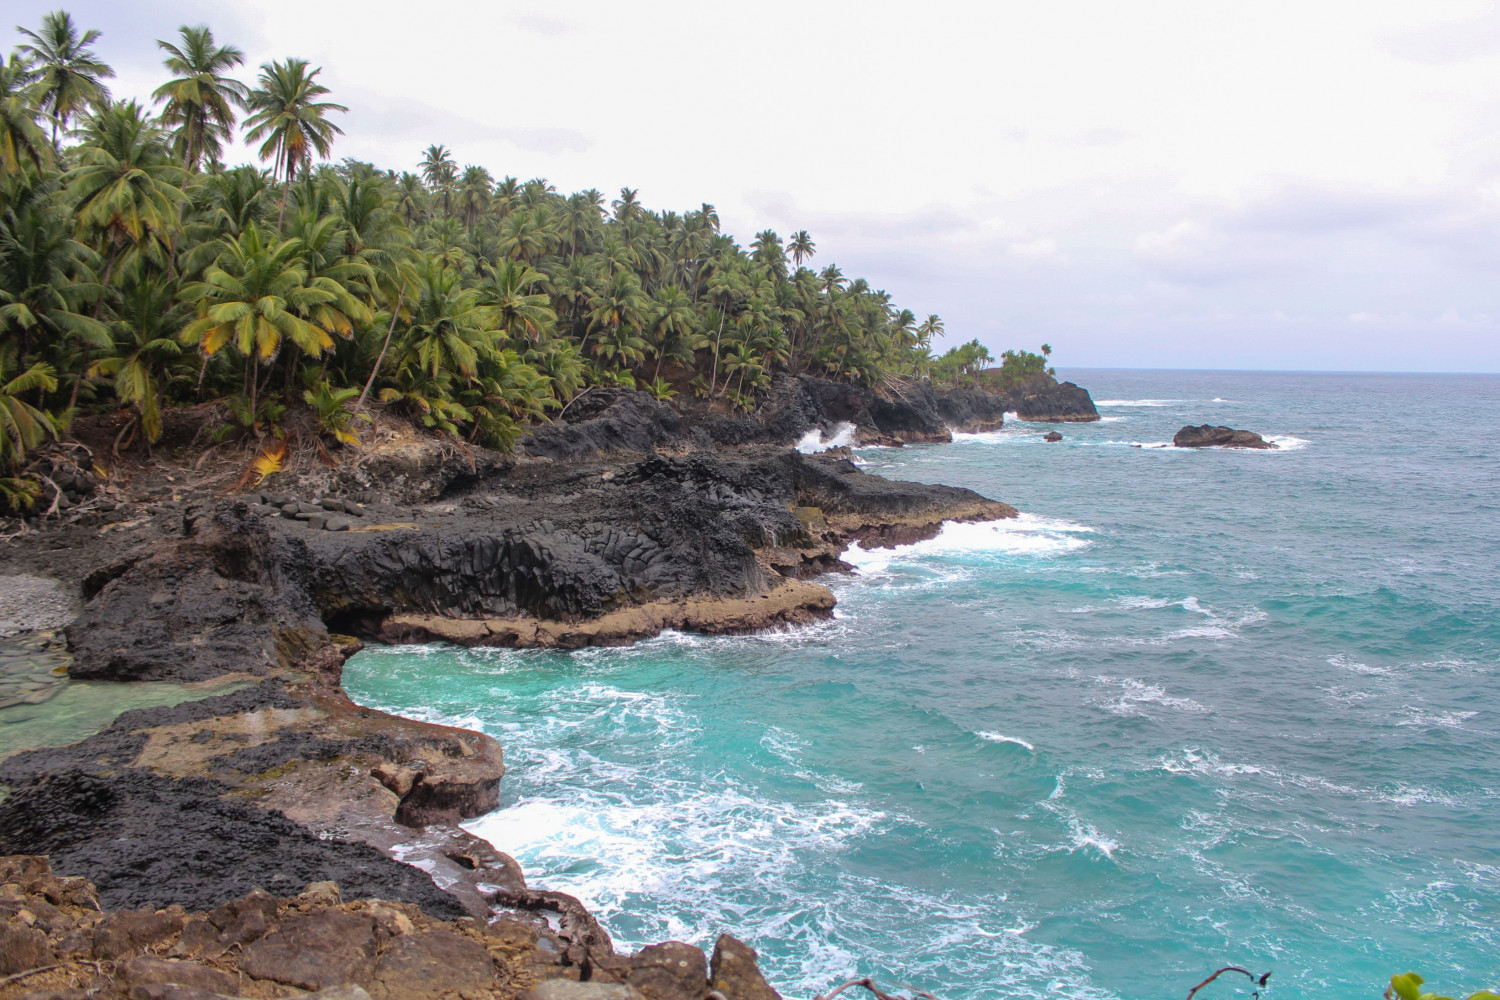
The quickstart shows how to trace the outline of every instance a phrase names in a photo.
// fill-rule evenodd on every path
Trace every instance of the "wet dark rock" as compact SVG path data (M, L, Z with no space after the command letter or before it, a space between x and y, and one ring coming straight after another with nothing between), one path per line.
M1099 420L1099 415L1088 391L1072 382L1058 382L1052 376L1043 374L1036 376L1007 391L1010 410L1014 410L1021 421L1058 423L1071 422L1091 422Z
M1044 439L1045 441L1054 443L1063 440L1063 435L1055 430L1044 435Z
M438 889L423 871L391 860L369 845L321 839L278 813L222 797L230 789L205 778L172 779L143 770L128 770L106 777L71 771L45 775L15 788L0 804L0 854L50 854L56 872L88 876L98 887L100 901L111 907L160 907L172 904L206 911L260 886L283 894L320 879L336 879L351 895L399 899L416 904L435 916L455 918L467 912L454 898Z
M1216 447L1254 449L1274 449L1278 447L1273 443L1265 441L1261 435L1247 430L1205 424L1196 426L1186 425L1174 435L1173 441L1174 447L1187 448Z

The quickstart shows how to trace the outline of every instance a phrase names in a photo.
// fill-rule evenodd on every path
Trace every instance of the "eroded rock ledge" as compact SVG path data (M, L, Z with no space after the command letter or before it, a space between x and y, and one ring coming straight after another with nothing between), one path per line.
M779 1000L758 970L753 949L726 934L719 938L710 961L699 948L676 941L648 947L633 955L617 955L605 936L585 946L561 937L544 922L507 917L488 922L467 918L441 919L411 903L366 897L327 879L279 896L257 889L201 911L175 906L121 909L102 904L96 887L83 878L54 875L46 857L0 856L0 1000L23 997L54 1000L212 1000L223 997L272 998L312 994L323 1000L436 1000L440 998L556 1000L705 1000L713 990L726 1000Z

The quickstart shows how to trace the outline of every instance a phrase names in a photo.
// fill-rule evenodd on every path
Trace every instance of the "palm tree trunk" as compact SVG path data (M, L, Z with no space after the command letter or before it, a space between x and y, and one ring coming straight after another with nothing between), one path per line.
M287 154L285 164L283 190L281 194L277 228L279 233L283 225L286 200L295 166L290 156Z
M713 398L716 383L719 360L720 345L724 325L725 315L721 312L721 322L715 340L713 360L711 371L711 380L709 398Z
M398 297L398 302L393 310L390 324L380 353L368 379L354 407L356 411L362 409L369 391L383 363L396 323L400 308L403 303L406 284L404 279Z

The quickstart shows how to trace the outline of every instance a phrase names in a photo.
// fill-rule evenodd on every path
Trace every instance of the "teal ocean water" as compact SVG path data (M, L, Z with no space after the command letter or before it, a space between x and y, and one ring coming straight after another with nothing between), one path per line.
M372 649L350 661L345 682L356 699L403 714L479 727L503 741L509 762L502 809L469 825L520 860L533 884L581 896L625 945L675 938L706 945L729 929L756 946L775 986L804 998L859 973L954 1000L985 997L1153 997L1179 995L1220 964L1273 972L1270 996L1378 996L1392 972L1415 968L1445 992L1500 984L1500 377L1091 371L1065 372L1091 390L1105 419L1044 444L1045 426L1019 424L945 445L859 451L871 473L971 487L1025 511L1019 521L949 527L937 539L896 550L852 553L859 575L830 580L840 601L835 621L755 638L668 635L632 648L567 654L419 647ZM1179 451L1163 445L1186 422L1248 426L1284 444L1276 453ZM1203 995L1240 994L1225 981Z

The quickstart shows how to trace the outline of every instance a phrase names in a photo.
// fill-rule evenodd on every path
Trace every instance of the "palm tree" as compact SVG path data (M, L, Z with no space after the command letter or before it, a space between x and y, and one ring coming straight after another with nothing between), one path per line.
M428 208L428 199L420 178L409 172L403 172L397 179L397 194L398 208L407 226L413 226Z
M764 267L778 281L786 277L785 255L780 238L775 231L768 229L758 233L751 245L752 251L751 258Z
M445 215L451 211L451 200L454 186L458 177L457 168L452 160L450 151L443 145L432 145L425 151L420 167L423 179L430 190L441 197Z
M82 131L82 143L73 151L78 165L62 176L65 197L72 206L80 232L97 234L107 245L103 284L108 285L121 250L142 250L149 241L164 247L177 220L176 207L184 198L179 184L184 171L169 161L168 138L134 101L105 107L88 119Z
M626 337L630 336L629 330L639 328L649 303L642 293L639 280L633 272L623 271L611 277L607 287L591 302L591 310L589 315L590 331L597 329L605 331L608 337L618 340L622 328L626 328ZM618 356L620 345L615 345L610 356ZM635 344L626 344L626 348L635 349Z
M815 255L816 246L806 229L793 233L788 243L787 248L793 259L795 266L801 267L804 261L811 259Z
M185 325L178 337L183 343L198 346L207 358L231 344L246 359L245 388L253 414L256 408L259 364L274 360L284 340L289 340L307 355L315 356L334 347L330 333L298 315L335 299L330 290L308 287L299 240L265 239L253 222L238 238L223 241L223 252L201 280L183 288L182 300L197 303L197 318Z
M79 112L91 106L100 106L109 100L109 91L101 81L115 75L113 69L96 58L90 46L102 35L98 30L90 29L80 36L70 14L60 10L45 14L39 33L17 26L17 30L30 41L19 46L17 51L31 59L37 69L42 96L40 107L52 119L52 142L56 145L58 133Z
M49 437L56 436L56 427L48 414L25 401L22 397L26 392L43 393L55 391L57 384L54 370L47 364L38 361L24 371L11 375L17 364L17 351L13 348L0 348L0 472L14 471L21 464L27 452ZM5 496L10 497L13 491L5 490Z
M45 135L37 125L37 75L23 59L13 55L9 62L0 53L0 180L23 174L23 161L29 160L37 171L51 161L53 150Z
M429 188L436 190L446 181L450 181L456 174L456 167L452 160L451 153L445 145L435 144L428 147L424 152L420 168L423 179Z
M555 235L541 216L542 209L526 209L512 212L502 224L499 248L505 256L519 259L529 264L538 263L556 243Z
M673 284L659 290L654 298L650 327L655 342L656 366L653 375L653 384L659 379L663 360L669 356L677 360L691 360L692 352L698 345L694 336L697 328L698 314L687 294Z
M71 366L78 359L73 401L86 372L91 349L107 350L113 345L106 325L97 319L97 305L105 290L94 278L93 267L99 260L89 248L69 236L74 227L71 219L53 199L32 198L8 209L0 219L0 332L15 330L17 346L23 357L33 345L51 356L58 364ZM84 313L90 303L96 304L94 317Z
M557 317L546 294L532 290L545 279L542 275L521 261L506 259L490 270L488 280L478 289L479 303L491 311L492 323L514 340L526 340L534 343L544 339L556 324Z
M467 379L477 375L480 358L492 348L493 336L488 332L484 308L478 304L476 293L461 288L459 273L440 267L430 260L419 276L416 298L404 346L409 365L414 361L416 370L435 380L448 373L455 373Z
M168 365L183 353L174 335L183 322L183 309L170 282L160 278L134 280L125 290L120 311L121 321L115 337L115 353L96 364L96 373L112 376L115 394L119 401L135 407L146 447L156 442L162 434L161 409L162 382Z
M250 92L248 106L253 112L246 120L246 139L252 141L265 140L257 153L262 160L274 158L272 173L281 172L284 184L278 216L278 228L284 219L287 189L298 168L308 166L314 151L321 158L329 157L334 135L344 133L326 117L332 111L348 112L346 106L317 100L331 91L314 81L321 69L309 70L306 60L292 58L281 63L273 62L261 65L258 88Z
M486 168L471 165L466 167L458 184L457 197L460 211L463 215L465 226L471 228L488 207L490 202L493 180Z
M224 74L244 61L244 53L234 46L216 46L212 33L207 27L181 26L180 45L158 39L157 45L168 54L163 65L177 76L157 89L152 96L158 102L165 102L161 121L177 128L177 141L185 168L196 173L202 159L217 160L225 142L231 138L236 118L235 109L245 109L249 91L243 84Z

